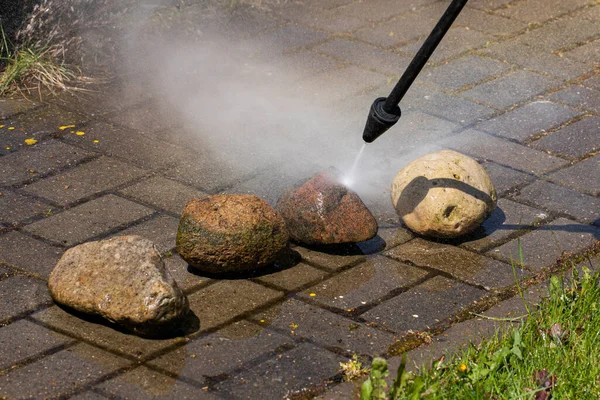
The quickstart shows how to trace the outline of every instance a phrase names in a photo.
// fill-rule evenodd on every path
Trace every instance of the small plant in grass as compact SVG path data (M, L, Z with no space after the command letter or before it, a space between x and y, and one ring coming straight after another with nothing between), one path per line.
M511 331L498 332L492 339L483 342L477 346L472 345L462 353L447 361L441 360L431 368L417 372L407 372L404 358L400 366L396 379L388 390L384 378L387 374L387 365L384 359L375 359L369 378L363 385L361 400L384 399L527 399L537 400L558 399L596 399L600 398L600 319L600 291L599 276L585 269L581 276L575 272L572 279L565 281L557 276L551 277L548 297L543 300L537 309L531 310L527 319Z

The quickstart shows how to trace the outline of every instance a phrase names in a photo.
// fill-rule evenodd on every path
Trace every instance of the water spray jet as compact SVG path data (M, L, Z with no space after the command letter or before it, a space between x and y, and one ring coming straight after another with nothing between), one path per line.
M453 0L417 53L407 68L404 73L387 98L383 97L377 98L372 105L369 112L363 133L363 140L367 143L371 143L397 123L401 115L399 104L403 97L414 81L465 5L468 0Z

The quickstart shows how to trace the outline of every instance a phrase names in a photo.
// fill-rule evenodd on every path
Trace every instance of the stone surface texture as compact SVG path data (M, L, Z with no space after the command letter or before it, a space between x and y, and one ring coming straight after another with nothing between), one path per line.
M486 171L472 158L451 150L444 150L418 158L410 163L400 171L393 181L391 190L392 202L398 214L410 229L424 236L451 238L467 234L475 230L495 210L497 199L495 189Z
M187 298L166 270L162 258L153 243L139 236L119 236L113 238L79 245L67 251L62 257L50 275L48 285L52 297L58 303L84 313L98 315L110 321L142 334L151 334L152 330L177 321L185 315L189 309Z
M324 245L363 242L376 236L378 227L376 220L357 194L340 182L340 172L333 170L329 170L318 174L296 188L290 189L283 194L277 203L276 208L281 214L285 220L292 238L297 242L310 245Z
M177 250L181 257L197 270L214 273L236 272L264 267L272 263L287 245L289 237L284 221L280 215L264 201L253 195L233 194L229 195L216 195L189 200L182 213L176 239Z

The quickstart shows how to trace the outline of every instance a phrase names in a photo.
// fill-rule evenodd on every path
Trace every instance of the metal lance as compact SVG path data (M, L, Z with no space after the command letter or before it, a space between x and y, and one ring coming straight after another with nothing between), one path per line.
M378 98L372 104L366 123L363 134L364 141L368 143L372 142L389 129L398 121L401 115L399 104L403 97L410 87L428 60L467 2L469 0L453 0L417 53L387 98L384 97Z

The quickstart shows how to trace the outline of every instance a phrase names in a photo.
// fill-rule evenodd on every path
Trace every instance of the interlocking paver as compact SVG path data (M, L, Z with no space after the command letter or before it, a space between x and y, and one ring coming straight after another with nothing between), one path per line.
M332 377L339 371L339 363L347 360L337 355L307 343L299 346L278 356L264 362L255 367L238 374L221 384L218 388L229 394L233 399L254 399L261 398L266 392L273 398L282 398L291 392L302 389L311 384L317 385L322 381Z
M552 264L565 252L575 252L584 248L600 237L600 228L575 222L564 218L560 218L549 224L541 227L536 230L495 249L489 252L489 254L503 259L509 262L520 263L520 248L522 252L524 264L537 270Z
M547 0L541 1L538 0L534 1L530 1L520 2L505 8L496 11L496 13L507 17L520 20L529 23L540 23L550 19L555 18L563 14L571 12L579 8L585 7L587 5L585 1L568 2L561 0Z
M109 398L93 391L86 391L71 397L69 397L69 400L104 400Z
M104 233L152 214L153 210L111 194L110 194L67 210L29 225L24 229L29 232L49 239L60 244L70 246Z
M357 244L364 254L373 254L380 251L387 250L401 244L406 242L414 237L412 233L408 229L401 227L382 227L380 226L376 237L371 240Z
M597 197L600 193L600 154L582 161L577 163L569 167L554 173L549 176L550 179L562 184L570 186L580 191L584 192L588 191Z
M593 89L600 90L600 74L597 74L583 81L582 84L587 87Z
M200 319L200 327L201 331L209 330L260 307L265 307L270 303L279 299L283 296L283 292L277 291L246 280L222 280L214 284L199 290L188 297L190 304L190 308Z
M268 32L260 35L256 38L250 39L254 43L259 43L259 48L258 52L266 52L271 57L280 52L284 52L291 51L298 48L304 48L311 47L316 44L325 40L328 36L324 33L296 25L290 24L280 29Z
M211 279L194 273L193 269L188 269L188 263L181 258L178 254L167 255L168 256L164 256L165 267L167 271L173 278L181 289L187 292L199 286L207 283L211 281Z
M256 281L268 284L286 292L295 291L304 286L321 280L328 274L325 272L317 269L303 263L299 263L296 265L288 268L278 269L268 274L256 278Z
M365 319L379 324L400 333L404 333L409 330L417 331L426 329L459 312L465 307L486 296L486 292L482 290L441 276L437 276L385 302L361 315Z
M528 21L520 21L516 19L505 18L495 13L488 13L481 10L468 8L459 15L455 22L456 26L463 26L497 36L509 36L528 27Z
M11 98L2 98L0 101L0 120L6 119L16 114L23 113L34 109L40 105L27 99Z
M470 0L466 6L486 10L492 10L506 6L509 3L513 2L515 0Z
M547 101L535 101L535 102L524 105L492 119L483 122L476 125L476 129L488 132L495 135L517 140L522 141L526 140L531 137L539 135L546 131L557 127L581 114L572 108Z
M371 89L386 84L387 80L385 75L362 69L355 66L351 66L316 76L305 83L308 93L313 95L317 99L322 99L326 101L333 101L367 92ZM329 90L329 87L336 87L335 91Z
M149 399L158 399L171 400L185 399L190 400L199 399L216 400L221 398L211 394L199 387L193 386L182 381L149 369L141 365L140 367L102 383L97 388L108 395L124 399L138 399L142 400Z
M157 217L119 232L119 235L138 235L150 240L155 244L158 250L162 253L169 251L175 247L175 240L179 223L179 219L166 215L161 215Z
M28 181L38 177L43 176L53 171L71 166L84 159L92 156L92 153L80 149L54 140L41 142L18 152L7 155L0 158L0 185L12 185Z
M155 352L159 351L175 344L184 342L184 338L177 338L158 340L145 339L135 335L125 333L108 322L101 322L101 319L87 321L64 310L58 306L54 306L36 313L31 316L35 320L60 332L67 333L71 335L100 347L135 358L144 358Z
M600 108L600 92L598 91L575 85L572 85L554 94L549 98L552 100L568 104L572 106L581 108L585 110L596 111Z
M248 321L242 320L226 327L215 333L192 340L184 346L176 349L148 363L174 374L194 381L203 384L206 377L214 377L226 374L237 369L243 369L250 363L273 352L278 348L295 343L293 339L262 327Z
M474 84L480 81L493 76L499 75L510 70L511 67L505 63L491 59L475 55L468 55L455 60L451 61L435 68L428 69L422 72L420 79L428 83L430 82L435 85L443 89L450 90L457 90L465 86Z
M342 32L345 33L353 31L369 23L363 19L342 14L335 9L316 12L307 12L303 5L299 5L293 10L288 9L279 13L283 19L297 22L301 24L327 32L338 33Z
M596 223L600 223L600 199L581 193L569 188L542 180L538 180L520 190L520 193L513 197L518 201L524 201L555 212L566 214L586 222Z
M583 45L567 52L565 54L566 57L573 58L584 63L591 64L597 67L600 66L600 40L596 40L589 43Z
M466 97L475 99L500 108L506 108L539 95L551 88L559 85L558 81L531 72L523 71L517 71L494 80L477 86L462 93Z
M600 149L600 117L595 116L591 116L578 121L571 124L543 137L532 144L534 148L573 158L580 158L589 154L598 152Z
M404 14L405 9L413 10L435 2L435 0L412 0L409 2L401 3L400 1L378 0L371 0L367 2L363 1L354 2L344 7L339 8L340 13L375 22L375 21L386 20L394 16Z
M408 43L428 34L435 25L436 21L435 17L429 16L424 13L419 14L415 13L407 13L385 23L355 32L353 36L363 41L383 47L392 47Z
M127 361L85 344L78 344L40 360L32 364L11 371L0 378L0 396L5 396L9 398L49 398L67 394L127 365Z
M50 273L62 255L63 249L49 245L19 232L15 231L6 234L0 237L0 261L29 273L38 275L44 278L48 278Z
M384 253L388 256L403 262L408 262L414 265L442 271L458 279L484 288L488 290L498 290L516 283L510 265L506 264L448 245L434 243L418 238ZM517 279L522 279L522 274L517 274Z
M25 192L51 200L57 203L68 204L78 200L110 189L124 184L142 176L147 172L113 159L105 157L101 157L72 170L46 178L29 185L23 189Z
M329 271L334 272L359 263L367 259L360 251L356 254L359 248L349 246L344 248L339 249L340 251L327 253L302 247L294 247L293 250L299 252L303 260L312 265L315 265L324 268Z
M19 275L0 281L0 321L4 321L12 318L24 313L34 311L43 306L51 304L51 300L45 283L39 280Z
M548 214L538 209L527 206L503 198L498 201L497 207L489 218L484 221L479 229L473 234L464 239L465 240L461 245L466 248L481 252L499 244L518 233L525 230L531 229L535 224L543 222L549 218Z
M135 130L146 134L150 134L176 127L179 125L175 115L168 113L159 101L150 101L150 102L139 105L116 114L109 118L110 122L120 125L130 130ZM102 127L106 130L106 123Z
M74 342L74 339L68 337L23 319L0 328L0 368L2 370L40 355L48 351Z
M482 165L490 177L496 190L498 197L501 197L512 191L510 190L525 183L533 181L535 177L529 174L491 162L484 162Z
M483 132L471 129L447 140L445 144L449 147L472 156L479 159L490 160L503 165L522 171L537 174L541 174L568 164L565 160L549 155L543 152L534 150L528 147L487 135Z
M544 25L540 28L527 33L518 38L519 42L533 47L549 51L555 51L567 48L576 43L583 43L591 39L597 38L598 32L594 25L589 23L583 23L580 16L583 13L576 13L572 15Z
M36 198L28 196L8 190L2 190L0 196L0 221L10 225L14 225L27 220L44 214L53 209L53 207L47 203Z
M351 269L323 282L318 283L302 292L300 296L328 306L337 308L344 311L354 308L358 308L367 304L374 304L391 293L404 287L408 287L427 276L426 271L377 255Z

